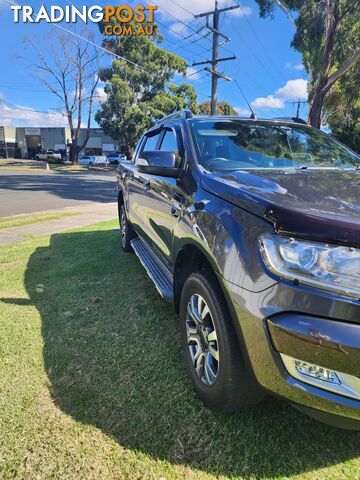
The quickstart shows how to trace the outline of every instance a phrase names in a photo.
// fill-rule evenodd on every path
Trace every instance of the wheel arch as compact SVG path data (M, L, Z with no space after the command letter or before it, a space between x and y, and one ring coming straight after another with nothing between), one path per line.
M194 243L189 243L182 246L177 255L174 266L174 299L175 311L179 312L180 301L182 288L185 283L187 278L193 273L198 272L212 275L219 287L225 299L229 314L236 333L238 344L246 364L248 368L252 373L255 379L256 378L247 350L242 329L240 323L237 319L237 315L229 293L227 290L225 282L213 258L212 260L209 255L205 253L203 249Z
M225 287L222 281L219 269L214 259L211 258L200 246L193 243L188 243L183 245L177 253L174 265L174 302L176 311L179 311L179 306L182 288L187 279L192 273L199 272L205 273L213 276L216 280L225 296L228 304L228 299L225 293Z

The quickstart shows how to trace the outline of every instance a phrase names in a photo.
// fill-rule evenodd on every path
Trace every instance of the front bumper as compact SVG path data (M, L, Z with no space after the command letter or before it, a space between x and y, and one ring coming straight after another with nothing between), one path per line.
M282 355L297 359L350 375L357 380L360 376L360 302L303 286L298 286L285 282L281 282L260 293L251 293L228 282L226 288L229 294L234 316L238 320L236 325L240 339L243 343L252 369L260 385L268 391L285 398L307 413L323 421L347 428L360 428L360 400L354 396L346 396L328 388L321 388L305 378L295 378L285 366Z

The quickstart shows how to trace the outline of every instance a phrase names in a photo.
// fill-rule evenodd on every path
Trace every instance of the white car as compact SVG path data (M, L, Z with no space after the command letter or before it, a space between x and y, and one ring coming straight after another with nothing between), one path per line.
M109 154L107 157L108 162L111 164L117 165L118 164L122 161L127 159L126 155L122 153L111 153L113 154Z
M50 159L57 160L61 160L62 158L60 152L53 150L45 150L47 151L42 151L36 154L35 156L35 160L41 160L45 161Z
M79 158L78 163L80 165L94 166L101 165L106 165L108 164L106 156L88 155L90 156L83 156Z

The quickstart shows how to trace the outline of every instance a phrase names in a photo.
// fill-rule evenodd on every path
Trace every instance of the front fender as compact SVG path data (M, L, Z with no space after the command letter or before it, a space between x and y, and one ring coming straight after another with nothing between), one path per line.
M200 249L209 261L217 275L234 284L252 292L260 292L276 284L277 280L269 276L263 267L258 245L259 235L266 232L273 233L273 226L269 222L234 205L221 199L206 193L207 197L206 201L194 203L192 207L184 213L174 230L173 241L173 250L175 259L179 251L188 245L193 245Z

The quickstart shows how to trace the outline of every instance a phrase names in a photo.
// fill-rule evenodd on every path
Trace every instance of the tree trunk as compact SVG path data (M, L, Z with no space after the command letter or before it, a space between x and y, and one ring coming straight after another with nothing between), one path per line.
M312 99L309 111L308 118L308 123L312 126L319 129L321 126L321 117L323 101L325 96L319 88L315 93Z
M77 152L77 148L76 150L73 140L70 146L70 160L73 166L77 164L78 157Z
M78 146L78 138L76 134L76 130L75 130L71 132L71 138L72 142L70 148L70 158L72 165L76 165L78 162L79 147Z
M79 149L77 145L75 145L74 148L73 161L73 165L76 165L78 162Z
M316 128L320 128L321 124L321 114L324 98L326 93L323 90L327 83L328 78L332 62L334 49L334 42L336 30L338 24L338 20L336 14L336 10L337 0L326 0L327 9L326 20L326 33L324 49L322 63L322 67L319 73L319 77L315 84L309 110L308 121L310 125Z

